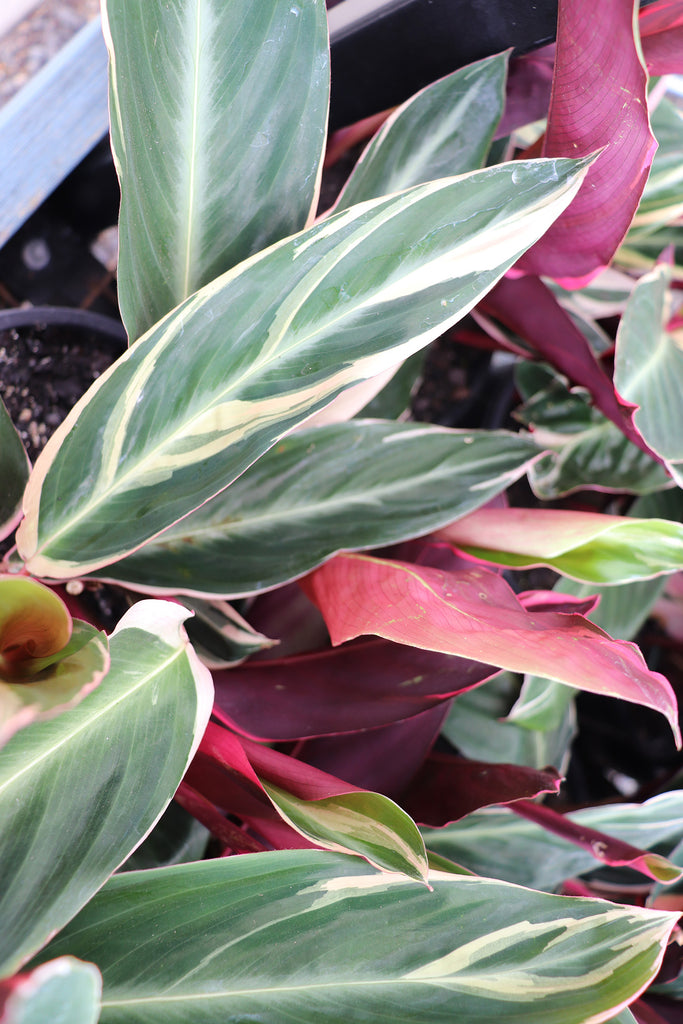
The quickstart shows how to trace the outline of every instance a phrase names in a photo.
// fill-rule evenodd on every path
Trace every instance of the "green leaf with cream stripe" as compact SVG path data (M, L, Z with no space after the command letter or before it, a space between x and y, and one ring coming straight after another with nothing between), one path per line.
M434 872L430 875L431 891L343 856L307 851L280 851L114 876L43 954L47 958L69 954L95 962L103 973L102 1024L223 1024L227 1020L274 1024L347 1024L351 1020L372 1024L414 1024L417 1020L438 1024L520 1024L582 1024L609 1020L654 977L677 915L583 899L552 896L484 878Z
M201 738L211 710L213 691L211 678L189 646L182 624L188 613L177 604L145 600L134 606L123 618L110 638L111 667L101 684L77 706L48 721L36 723L16 734L3 749L0 764L0 867L2 886L0 890L0 975L14 972L78 911L151 830L173 796Z
M92 570L122 558L224 489L280 438L348 388L396 364L424 346L464 315L573 199L585 171L587 162L540 160L503 165L416 187L401 194L357 205L253 257L189 298L131 347L90 389L51 439L38 460L25 495L26 517L17 535L20 553L33 573L57 579Z
M344 209L357 202L394 192L429 180L472 170L483 165L496 128L503 112L508 53L502 53L468 65L428 86L412 97L391 115L367 147L352 172L335 206L335 210Z
M329 81L327 24L324 0L269 0L257 4L246 0L147 0L143 3L109 0L103 3L105 35L110 53L110 99L112 144L122 192L118 292L124 322L132 341L194 291L256 251L304 227L316 203L327 116Z
M505 431L459 431L425 425L354 421L298 431L277 443L226 490L135 553L98 574L148 592L241 596L270 588L301 575L342 549L362 549L386 545L426 533L484 504L524 474L531 460L539 456L534 441Z

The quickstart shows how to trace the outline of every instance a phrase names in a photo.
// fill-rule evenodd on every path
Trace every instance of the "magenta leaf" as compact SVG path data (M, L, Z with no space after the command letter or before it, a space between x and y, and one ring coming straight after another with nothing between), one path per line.
M214 671L216 714L228 725L249 736L270 741L294 740L375 728L411 717L481 683L497 671L492 666L448 655L374 639L357 644L285 658L251 662L228 671Z
M640 12L639 23L643 53L649 73L653 76L683 73L683 3L679 0L658 0Z
M618 697L655 709L666 716L680 745L676 695L663 675L649 671L636 645L614 639L581 615L566 615L555 612L527 611L503 578L482 568L449 572L357 554L339 555L307 577L305 586L325 617L333 644L372 633L400 643L489 662L514 672L533 673L588 691Z
M671 882L680 878L683 871L660 855L639 849L621 840L616 839L602 832L580 824L549 808L526 801L511 804L511 810L523 817L540 825L555 834L585 849L598 860L615 867L626 866L634 869L660 882Z
M414 819L421 824L433 827L442 827L483 807L532 798L545 793L557 794L562 778L554 768L538 769L512 764L480 762L442 753L434 753L426 762L403 797L402 803Z
M531 345L540 357L550 363L573 383L584 386L589 392L596 407L619 427L626 437L656 459L633 423L633 414L636 406L619 398L609 378L595 357L585 337L545 284L536 276L531 275L521 278L503 278L478 306L483 312L495 317Z
M587 283L610 262L627 231L643 191L656 145L649 126L646 94L647 74L640 57L634 8L639 6L624 0L603 0L599 5L590 0L560 0L556 58L547 130L542 155L547 157L570 156L581 157L603 150L589 169L577 197L543 236L516 265L524 272L552 277L569 287Z

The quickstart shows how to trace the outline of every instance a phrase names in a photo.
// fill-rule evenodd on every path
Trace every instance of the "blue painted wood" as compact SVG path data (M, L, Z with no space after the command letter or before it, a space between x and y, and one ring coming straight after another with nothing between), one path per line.
M108 94L107 55L99 18L88 24L0 110L0 247L4 244L45 199L108 131Z

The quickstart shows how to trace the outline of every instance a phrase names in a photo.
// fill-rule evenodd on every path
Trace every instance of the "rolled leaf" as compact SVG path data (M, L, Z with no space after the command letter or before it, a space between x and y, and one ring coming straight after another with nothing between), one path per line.
M151 830L172 797L198 743L211 711L212 689L210 677L188 646L181 624L187 613L176 604L146 601L132 607L111 636L111 669L102 682L83 702L65 714L21 731L5 746L0 764L0 875L4 881L0 895L0 972L13 973L74 915Z
M348 554L337 557L307 577L306 590L324 614L334 645L363 634L375 634L394 641L487 661L512 671L533 672L583 690L618 697L650 707L665 715L679 744L680 738L676 700L671 686L662 674L649 671L636 645L613 639L582 616L525 610L503 579L482 568L448 573L433 569L361 555Z
M122 192L118 289L123 318L132 341L189 295L253 253L304 227L315 205L326 126L329 85L328 37L323 0L295 4L287 0L271 0L267 5L219 0L146 0L142 4L105 0L103 25L110 55L110 97L112 144Z
M428 531L484 503L522 476L539 453L533 440L503 431L456 431L425 425L354 421L333 426L306 429L286 437L247 470L232 486L129 557L97 574L147 592L190 593L208 596L252 594L297 578L340 550L385 546Z
M378 131L355 166L334 207L338 211L365 200L393 193L417 184L473 170L483 165L496 128L503 112L508 53L502 53L468 65L426 87L395 110Z
M258 805L270 802L285 821L310 842L338 852L358 854L384 870L398 871L417 881L424 881L427 873L427 860L420 834L409 816L385 796L359 789L286 755L235 736L223 728L210 723L201 742L196 760L188 774L188 783L227 810L248 818L266 818L270 815ZM236 801L240 799L240 787L253 805L243 815Z
M16 527L21 517L21 498L29 475L30 465L26 450L1 398L0 399L0 480L3 484L0 488L0 541L8 536Z
M218 1024L230 1019L279 1024L298 1018L304 1024L342 1024L355 1017L371 1024L389 1020L402 1024L428 1019L435 1024L527 1021L531 1024L581 1024L608 1019L642 990L655 975L677 915L583 899L549 896L488 879L433 872L430 891L342 856L300 851L258 854L114 877L43 955L71 954L96 960L104 978L102 1024L138 1019L149 1023L191 1019L194 1024ZM406 935L419 936L419 942L406 942Z
M683 380L683 355L677 333L670 332L667 328L672 315L672 296L669 288L671 277L669 268L663 263L639 280L628 302L620 323L617 335L615 359L615 385L623 397L641 407L635 413L636 424L652 449L664 459L679 486L683 486L683 409L680 399Z
M447 540L478 559L517 568L543 564L577 580L602 584L621 584L651 578L683 569L683 525L662 519L641 519L556 509L489 509L483 508L438 531L437 538Z
M36 575L61 578L93 570L122 558L224 489L280 438L352 385L404 360L464 315L572 199L587 164L553 160L501 166L421 186L391 198L363 203L266 250L204 288L168 315L97 380L43 449L24 497L26 516L17 536L20 552Z
M71 1024L98 1024L102 983L100 973L93 964L81 962L70 956L65 956L44 963L28 972L0 981L0 1024L43 1024L47 1019L67 1021Z
M647 73L642 61L637 28L638 3L633 0L605 0L597 6L588 0L561 3L559 9L556 56L547 131L542 151L544 156L584 155L602 150L574 203L519 264L525 272L552 277L570 287L584 284L608 265L628 229L644 187L657 143L649 127L647 103Z
M50 659L43 659L45 667L19 679L12 677L0 681L0 746L4 745L18 730L38 721L45 720L74 707L99 685L108 670L110 662L107 639L105 635L86 623L74 619L70 641Z

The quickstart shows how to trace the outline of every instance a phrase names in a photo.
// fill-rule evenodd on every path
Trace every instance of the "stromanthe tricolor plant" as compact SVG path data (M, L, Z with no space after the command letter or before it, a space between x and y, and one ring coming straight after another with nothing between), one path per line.
M655 146L647 109L647 75L676 71L683 3L658 0L641 19L628 1L561 0L555 58L517 62L508 80L508 53L481 60L423 90L385 118L330 211L318 210L329 96L328 18L323 0L103 0L103 26L110 57L111 142L121 186L119 298L130 346L79 401L30 470L17 431L0 407L1 536L17 535L0 577L0 1023L21 1024L59 1018L75 1022L402 1022L634 1022L645 1012L642 994L657 975L678 914L599 898L578 875L628 866L656 893L680 878L683 800L677 796L569 817L533 801L558 790L573 734L573 693L584 690L630 701L663 713L680 741L676 694L629 639L683 559L677 407L658 398L682 378L670 282L678 280L675 258L641 278L597 276L611 261L645 259L652 218L658 230L683 208L683 176L671 173L671 155L683 137L675 112L660 114L665 167L645 189ZM473 312L469 331L517 354L525 431L457 429L407 422L403 416L419 353ZM507 507L506 490L525 475L539 494L558 496L578 488L642 494L629 513ZM108 637L90 623L79 593L103 583L126 589L132 606ZM564 575L553 591L522 590L501 569L541 564ZM606 340L597 310L617 301L616 381L598 360ZM519 150L552 67L555 83L534 157ZM659 339L655 361L642 348L648 330Z

